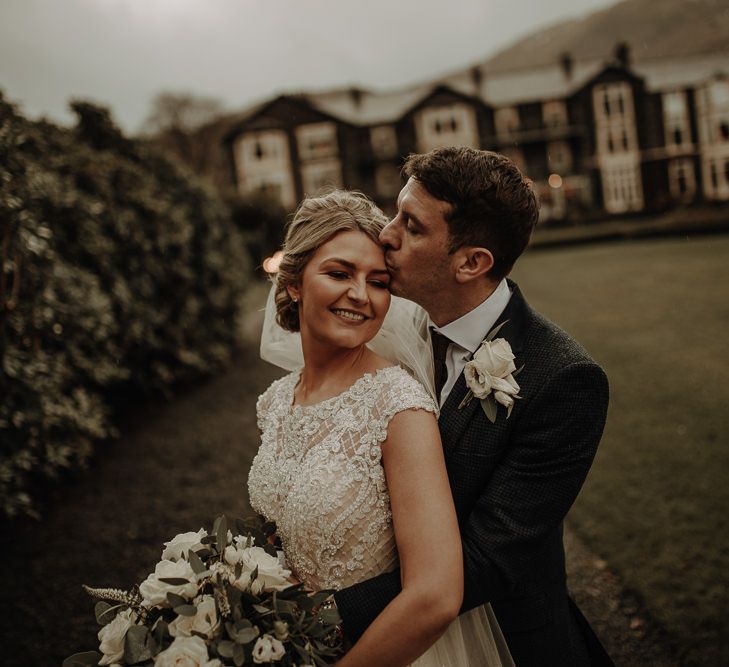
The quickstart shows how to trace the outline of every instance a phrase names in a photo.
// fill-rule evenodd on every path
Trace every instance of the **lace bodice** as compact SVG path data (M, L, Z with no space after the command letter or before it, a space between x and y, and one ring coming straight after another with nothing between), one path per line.
M339 395L310 406L293 406L293 397L300 370L275 381L258 399L257 414L262 443L250 470L248 485L251 506L277 525L288 563L297 577L311 587L340 589L394 568L398 563L387 487L379 447L386 437L389 420L400 411L417 408L435 412L433 401L420 384L399 367L389 367L361 377L348 389Z

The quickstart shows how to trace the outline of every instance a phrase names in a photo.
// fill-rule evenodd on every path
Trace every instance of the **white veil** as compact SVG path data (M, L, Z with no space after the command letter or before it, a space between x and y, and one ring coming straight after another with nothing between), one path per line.
M367 345L375 353L404 368L427 389L437 407L439 403L435 395L434 373L427 314L422 308L413 302L393 295L390 307L379 332ZM260 348L261 359L287 370L292 371L303 366L304 362L300 334L284 330L276 321L275 284L269 294L266 306Z

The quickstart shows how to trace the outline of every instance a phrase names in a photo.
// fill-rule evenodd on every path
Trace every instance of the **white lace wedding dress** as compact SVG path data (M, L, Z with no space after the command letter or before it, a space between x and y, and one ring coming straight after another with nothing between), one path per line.
M251 507L276 523L289 566L297 577L313 589L329 588L338 590L396 568L398 560L385 475L381 462L380 444L385 440L390 419L400 411L413 408L435 412L433 401L421 385L402 369L395 366L362 376L350 388L339 395L310 406L293 406L294 392L301 371L296 371L276 381L258 398L257 417L263 440L251 467L248 483ZM483 606L461 615L429 650L412 664L418 667L505 667L513 664L490 607Z

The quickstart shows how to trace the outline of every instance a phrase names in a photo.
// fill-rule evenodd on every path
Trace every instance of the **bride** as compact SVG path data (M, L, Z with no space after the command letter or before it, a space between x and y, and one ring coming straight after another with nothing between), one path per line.
M388 220L372 202L359 193L336 191L323 197L304 199L289 227L264 329L263 356L289 369L296 367L297 354L303 353L303 366L274 382L258 400L257 413L262 442L251 468L248 483L251 506L277 524L288 565L309 588L339 590L400 566L402 590L340 661L341 667L372 666L460 667L513 665L490 607L480 607L458 617L463 595L463 562L458 526L444 461L437 421L437 406L427 388L431 382L429 343L417 334L412 305L398 300L398 317L382 329L390 308L389 277L377 236Z

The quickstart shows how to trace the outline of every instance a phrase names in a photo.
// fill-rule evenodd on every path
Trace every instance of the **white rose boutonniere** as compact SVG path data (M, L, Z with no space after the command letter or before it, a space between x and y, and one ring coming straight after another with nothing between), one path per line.
M495 424L497 413L497 403L507 408L507 420L511 413L515 400L521 397L518 394L520 388L514 377L521 369L517 370L514 362L515 358L510 345L504 338L494 338L501 328L506 324L507 320L490 332L469 362L465 365L464 374L469 391L459 406L459 410L469 404L474 397L480 400L484 413L491 422Z

